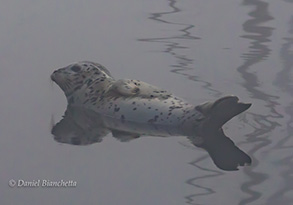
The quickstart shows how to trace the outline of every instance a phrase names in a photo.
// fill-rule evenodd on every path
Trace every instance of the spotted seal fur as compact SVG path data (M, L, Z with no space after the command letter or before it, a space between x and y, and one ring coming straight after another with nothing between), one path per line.
M231 145L231 150L237 151L240 157L245 158L245 163L250 163L251 159L242 151L238 149L230 139L225 136L221 128L223 124L235 116L249 108L252 104L239 102L238 96L225 96L213 102L208 102L195 106L175 96L169 92L160 88L138 80L124 79L115 80L108 70L103 66L97 63L86 61L80 61L54 71L50 78L64 91L68 102L68 106L75 107L85 108L107 118L102 122L104 127L112 130L113 136L118 135L129 136L134 138L138 137L138 132L135 134L135 128L128 126L123 126L123 122L134 122L136 127L146 124L153 126L155 130L160 126L172 128L172 135L183 135L188 137L194 145L201 147L207 150L215 161L217 161L217 157L221 152L225 152L221 146L215 146L215 142L220 144L224 142ZM114 123L112 122L119 120L120 124ZM116 127L119 124L119 131ZM140 132L140 133L149 134L146 132Z
M165 124L183 127L189 135L194 135L194 129L205 123L210 122L209 127L213 126L219 128L227 121L238 114L249 108L252 104L239 103L237 96L227 96L219 99L214 102L207 102L201 105L194 106L164 90L144 82L137 80L133 80L125 79L115 80L107 69L100 64L87 61L82 61L57 70L51 75L51 79L59 85L66 95L69 105L87 107L101 114L124 120L146 123L151 123L160 125Z

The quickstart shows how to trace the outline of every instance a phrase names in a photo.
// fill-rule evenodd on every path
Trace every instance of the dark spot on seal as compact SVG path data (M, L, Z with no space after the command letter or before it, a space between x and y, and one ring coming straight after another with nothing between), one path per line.
M155 118L148 120L148 123L152 123L156 122L159 117L157 114L156 116L153 117Z
M97 100L97 97L93 97L91 100L91 102L93 102Z
M79 72L81 69L81 67L77 65L75 65L71 67L71 70L75 72Z
M133 108L133 110L137 110L137 108Z
M135 100L133 103L132 101L132 104L136 104Z
M149 121L148 119L148 123L153 123L154 121L154 119L150 119Z
M137 93L141 90L139 88L135 88L133 91L135 93Z
M88 80L87 81L87 86L89 86L92 82L92 80L90 79Z

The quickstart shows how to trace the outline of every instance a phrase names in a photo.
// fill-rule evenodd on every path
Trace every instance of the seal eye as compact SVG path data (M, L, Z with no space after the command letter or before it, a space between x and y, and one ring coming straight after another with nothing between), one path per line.
M71 67L71 70L75 72L79 72L81 69L79 66L75 65Z

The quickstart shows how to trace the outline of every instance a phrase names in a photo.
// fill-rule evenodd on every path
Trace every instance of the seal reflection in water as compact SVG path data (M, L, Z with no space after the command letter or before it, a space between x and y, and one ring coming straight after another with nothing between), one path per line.
M251 158L234 144L223 132L222 125L235 116L248 109L252 104L238 102L237 96L227 96L219 99L213 102L207 102L200 105L194 106L166 91L154 86L138 80L133 80L125 79L115 80L107 69L100 64L86 61L82 61L57 70L51 75L51 79L63 90L67 98L68 106L63 119L52 128L52 132L57 142L79 145L84 145L101 142L103 137L110 133L116 138L122 141L129 141L144 135L149 136L159 136L163 137L174 136L186 136L195 146L203 148L208 152L216 166L224 170L237 170L237 167L251 164Z

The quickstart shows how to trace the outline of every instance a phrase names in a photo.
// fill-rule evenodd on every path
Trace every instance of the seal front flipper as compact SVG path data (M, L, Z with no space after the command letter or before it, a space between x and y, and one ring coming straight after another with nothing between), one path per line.
M162 89L144 82L137 80L123 79L119 79L109 88L108 93L113 95L117 94L121 96L128 97L135 96L143 98L161 98L165 99L171 96L171 93L168 92Z
M114 137L120 141L123 142L127 142L131 140L136 139L140 137L140 135L133 133L123 131L113 130L112 129L112 133L113 137Z

